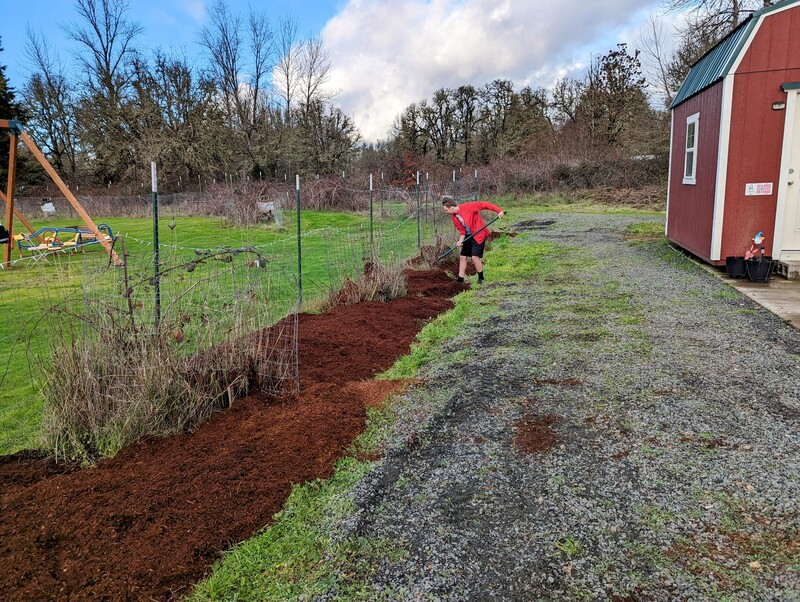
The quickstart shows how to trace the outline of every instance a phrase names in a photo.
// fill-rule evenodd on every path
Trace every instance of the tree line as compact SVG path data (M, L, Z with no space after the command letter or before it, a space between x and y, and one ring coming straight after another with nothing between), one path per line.
M524 87L518 91L511 80L499 79L478 87L467 85L452 89L439 89L428 99L409 105L396 120L389 138L395 148L421 156L431 156L437 161L452 164L487 164L498 159L523 155L539 156L579 152L586 155L617 148L639 155L658 153L663 148L663 134L654 137L653 132L661 129L663 112L650 107L637 50L630 54L626 44L619 44L617 48L591 62L585 79L561 78L551 89Z
M551 180L577 180L584 186L603 181L621 183L621 169L636 172L627 184L639 185L645 180L665 180L669 148L669 106L692 65L755 10L771 5L769 0L665 0L663 12L680 11L687 15L686 23L674 33L674 45L667 44L670 37L661 20L652 16L634 51L622 42L602 56L592 58L583 78L562 77L550 89L525 87L517 89L511 80L498 79L478 87L470 85L439 89L429 98L410 104L395 120L387 142L369 148L374 157L391 157L402 153L452 165L487 164L524 158L552 164ZM599 179L586 178L586 171L596 171ZM574 178L571 169L583 170L583 177Z
M244 15L232 12L224 0L215 0L209 8L207 24L197 34L206 63L196 70L188 58L157 49L148 56L136 45L143 28L130 19L127 0L75 0L77 20L62 28L78 49L81 77L76 79L47 39L28 29L26 55L35 70L20 90L21 101L11 113L22 120L58 172L70 182L90 179L96 183L142 182L152 160L158 161L161 171L189 182L199 176L222 179L226 173L237 177L262 177L279 172L326 172L342 168L354 158L361 137L351 118L330 102L332 97L325 87L331 67L328 53L319 38L300 38L296 20L288 15L272 23L265 14L252 8Z
M561 165L603 160L612 166L620 160L633 158L666 164L669 141L669 104L691 65L753 10L769 4L769 0L665 0L664 11L684 11L688 16L685 26L676 32L674 48L668 51L670 36L655 16L633 51L624 43L591 60L583 78L564 77L549 88L516 87L508 78L438 90L429 98L410 104L397 117L385 139L375 144L363 144L356 124L334 104L336 94L329 90L330 58L320 37L300 38L296 20L289 16L272 20L252 7L243 15L231 11L225 0L213 0L208 10L207 24L196 33L204 65L198 69L187 57L156 49L148 54L138 46L143 27L131 19L128 0L74 0L76 19L62 28L77 50L80 77L75 77L49 41L29 28L25 53L34 70L16 93L0 68L0 112L21 120L57 170L67 181L111 185L147 181L150 160L158 161L162 173L190 184L200 175L207 178L267 179L283 173L334 174L345 170L393 167L398 178L414 164L461 166L530 159ZM20 181L35 181L38 170L27 168L23 152ZM2 145L0 170L7 164L7 145Z

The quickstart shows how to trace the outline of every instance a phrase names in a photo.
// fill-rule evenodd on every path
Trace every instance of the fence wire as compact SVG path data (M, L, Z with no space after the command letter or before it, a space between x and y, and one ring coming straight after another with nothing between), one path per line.
M457 237L448 216L441 209L441 196L455 196L459 202L477 198L475 181L442 182L422 181L419 187L376 186L371 190L345 182L312 181L300 190L302 270L298 264L296 192L286 186L211 186L203 193L159 194L160 262L156 277L151 218L153 200L144 195L121 197L78 197L90 216L113 227L116 251L125 259L124 267L114 266L98 244L69 253L64 249L20 253L0 274L0 309L5 317L0 333L0 454L43 445L45 434L53 447L54 420L115 422L126 410L112 404L112 400L145 406L157 396L170 398L158 428L173 433L206 419L211 412L256 388L278 394L291 394L299 389L297 313L301 272L304 305L313 306L364 275L365 264L399 268L428 248L428 255ZM81 222L66 199L27 199L18 200L17 206L38 228L75 226ZM53 398L68 395L71 386L96 402L84 415L73 415ZM66 370L103 372L83 382L68 382ZM44 200L53 206L45 217L41 210ZM345 208L347 213L329 213L335 207ZM15 232L24 231L21 223L15 223Z

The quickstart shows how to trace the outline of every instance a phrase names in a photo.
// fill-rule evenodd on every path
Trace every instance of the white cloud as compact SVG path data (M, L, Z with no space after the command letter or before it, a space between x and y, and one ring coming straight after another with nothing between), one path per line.
M186 32L191 30L186 27L188 18L198 24L204 22L206 15L205 0L163 0L159 2L155 2L148 8L146 13L151 27L172 28L172 36L178 38L186 38Z
M526 0L349 0L340 13L328 22L322 33L332 61L330 86L340 91L337 101L343 110L352 116L368 142L385 138L393 119L409 104L431 96L436 89L466 84L481 85L498 78L511 79L516 85L547 86L566 74L581 75L592 54L604 54L625 39L620 36L638 28L647 18L647 11L657 9L660 0L601 0L593 3L582 0L564 0L545 3Z
M206 13L205 0L182 0L183 10L196 22L202 22L205 18Z

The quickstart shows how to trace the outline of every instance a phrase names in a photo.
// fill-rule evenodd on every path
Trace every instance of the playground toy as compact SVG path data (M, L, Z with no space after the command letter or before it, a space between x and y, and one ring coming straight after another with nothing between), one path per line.
M10 265L12 250L15 244L31 250L49 250L66 247L66 243L56 247L61 241L56 234L39 241L34 246L31 239L38 239L46 232L54 230L52 227L35 232L31 226L14 206L14 191L16 175L16 159L18 142L21 139L86 225L86 230L75 228L75 237L68 243L75 248L81 248L91 235L95 238L91 242L99 242L110 256L116 265L122 265L122 261L113 247L109 227L105 233L98 227L24 129L18 120L0 120L0 129L8 130L10 137L8 179L5 193L0 192L0 198L6 206L5 225L9 233L9 241L4 246L4 256L0 266ZM18 218L31 234L18 237L14 234L14 218ZM63 231L69 229L57 229Z
M85 252L84 247L101 242L92 231L87 229L81 229L76 226L70 227L45 227L31 234L15 234L14 238L20 258L22 258L22 251L39 252L48 252L62 250L73 252L77 250ZM102 233L103 238L107 241L113 241L113 233L109 225L102 223L96 226ZM66 238L64 234L72 234L72 238ZM41 242L34 240L38 238Z

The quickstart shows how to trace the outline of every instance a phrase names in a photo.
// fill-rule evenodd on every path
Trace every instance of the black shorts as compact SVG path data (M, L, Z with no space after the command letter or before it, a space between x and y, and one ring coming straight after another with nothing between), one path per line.
M482 258L483 256L485 241L478 243L471 237L462 244L460 255L466 257L475 257Z

